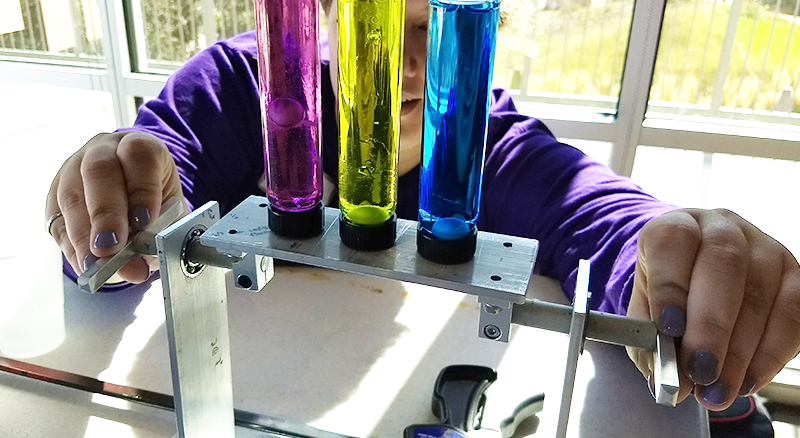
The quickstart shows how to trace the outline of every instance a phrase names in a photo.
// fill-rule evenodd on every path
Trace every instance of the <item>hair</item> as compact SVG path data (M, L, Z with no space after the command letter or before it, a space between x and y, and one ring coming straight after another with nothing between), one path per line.
M511 21L511 18L514 14L519 3L519 0L502 0L501 4L501 8L499 14L499 23L498 27L502 27ZM320 0L320 4L322 7L325 14L329 16L332 0Z

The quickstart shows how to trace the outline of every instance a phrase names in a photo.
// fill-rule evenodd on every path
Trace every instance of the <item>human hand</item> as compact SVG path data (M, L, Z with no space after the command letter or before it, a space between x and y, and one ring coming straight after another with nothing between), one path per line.
M57 211L63 214L51 223L50 231L73 269L79 274L99 258L115 255L125 244L131 231L142 230L150 221L158 217L163 202L172 197L183 197L178 174L173 160L163 142L149 134L138 132L102 133L94 137L64 163L52 182L47 198L45 213L48 218ZM149 263L143 257L135 257L118 272L120 279L133 283L145 282L150 273Z
M726 409L738 395L752 394L767 384L800 350L800 268L798 262L784 246L737 215L727 210L706 210L688 209L674 211L652 220L643 227L638 238L638 257L628 317L655 320L661 333L680 338L678 356L681 382L679 400L685 399L693 389L699 403L711 410ZM645 377L652 377L653 368L651 352L628 347L628 354Z

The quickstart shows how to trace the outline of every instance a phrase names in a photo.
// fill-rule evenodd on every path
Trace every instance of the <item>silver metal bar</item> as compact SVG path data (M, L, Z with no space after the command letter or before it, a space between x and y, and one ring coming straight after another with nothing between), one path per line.
M174 409L173 396L146 390L109 383L89 377L27 363L7 358L0 357L0 371L6 372L37 380L55 384L93 393L101 394L125 400L165 409Z
M623 316L593 311L588 316L585 329L585 337L590 340L622 346L629 346L646 349L652 351L656 350L656 341L657 329L654 322L634 319ZM514 305L512 316L512 323L568 334L570 333L570 327L572 316L572 308L568 306L544 302L536 300L528 300L524 305Z
M118 271L137 255L132 241L126 244L118 253L111 257L98 260L83 273L78 279L78 284L81 290L90 293L94 293L98 290Z
M36 365L2 357L0 357L0 371L28 378L71 388L91 393L101 394L123 400L166 410L174 410L175 406L172 395L121 385L106 382L90 377ZM287 419L260 414L234 408L235 426L256 430L277 433L281 436L287 436L307 438L351 438L346 436L322 430Z
M156 238L165 303L167 329L179 438L213 437L218 438L235 438L230 348L225 279L221 269L209 266L190 265L185 258L188 241L194 233L201 233L213 225L219 218L219 208L217 202L209 202L158 234Z
M570 328L570 334L566 364L566 370L564 380L556 434L556 438L562 438L566 436L577 368L578 359L583 350L585 322L589 311L589 301L590 293L588 289L590 270L590 263L586 260L580 260L576 282L573 304L573 310Z
M657 347L654 352L654 384L657 392L656 397L657 404L676 406L680 386L676 353L674 339L659 332L657 336Z
M124 266L135 256L139 254L150 255L156 255L155 240L155 234L163 229L187 213L188 209L182 199L176 198L170 198L162 207L161 214L144 229L135 235L118 253L111 257L101 259L87 269L78 279L78 283L82 291L93 293L100 289L118 270Z
M479 233L475 257L471 262L455 265L442 265L425 260L416 253L416 221L398 220L395 247L382 251L357 251L343 245L339 236L338 209L326 208L325 229L320 237L298 240L281 237L269 231L265 218L268 202L265 197L251 196L236 207L199 238L202 244L230 254L252 253L294 262L373 276L417 283L520 304L524 302L539 243L535 240L483 232Z

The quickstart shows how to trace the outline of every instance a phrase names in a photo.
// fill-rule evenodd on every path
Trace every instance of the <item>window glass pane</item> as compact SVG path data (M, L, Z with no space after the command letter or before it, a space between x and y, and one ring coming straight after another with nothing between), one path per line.
M616 109L629 34L634 1L630 0L591 1L587 0L547 0L528 3L514 7L514 2L503 2L512 17L501 29L496 56L494 78L495 85L510 90L519 102L557 103L592 107L604 112L616 113Z
M685 114L782 123L800 125L800 37L799 0L669 0L667 6L650 97L648 118L659 113Z
M6 2L0 11L3 16L0 20L0 56L9 56L19 58L33 58L40 61L61 63L73 61L82 64L91 64L100 66L99 61L103 57L102 48L102 29L99 11L96 0L19 0L19 3L9 2L13 7L9 10Z
M138 32L143 32L145 51L138 61L140 71L167 70L174 70L195 53L219 40L225 39L255 28L253 0L133 0L133 7L139 6L142 15L134 14L134 25Z
M800 258L800 235L797 231L797 224L800 219L800 208L793 195L786 195L800 186L800 162L736 155L644 146L638 146L631 180L663 202L684 207L701 208L726 208L734 211L786 246L796 258Z

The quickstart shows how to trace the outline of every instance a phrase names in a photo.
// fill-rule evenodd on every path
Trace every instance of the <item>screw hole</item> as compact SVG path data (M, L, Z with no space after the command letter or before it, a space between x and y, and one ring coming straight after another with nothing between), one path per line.
M239 275L237 278L237 282L241 288L249 289L252 285L252 281L248 276L244 275Z
M497 326L493 325L488 325L484 327L484 334L487 338L492 339L498 339L502 335L502 331Z
M230 235L231 234L237 234L238 232L237 230L233 229L232 229L228 231Z
M259 206L260 207L264 208L268 206L268 204L266 203L263 203L259 204Z
M490 278L492 279L490 280L496 281L500 281L502 278L500 276L496 275L492 275Z
M505 242L504 241L503 246L509 248L513 246L514 245L510 242Z

